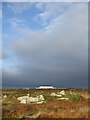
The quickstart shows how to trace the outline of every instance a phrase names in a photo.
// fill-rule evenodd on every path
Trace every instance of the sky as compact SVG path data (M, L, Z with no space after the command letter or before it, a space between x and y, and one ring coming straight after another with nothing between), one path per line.
M74 87L87 87L88 85L88 3L82 2L72 3L74 2L17 2L3 2L2 5L2 62L3 60L2 69L2 87L37 87L43 85L51 85L57 87L69 87L67 88Z
M4 2L46 2L46 0L12 0L14 1L10 0L1 0ZM89 0L47 0L47 2L89 2Z

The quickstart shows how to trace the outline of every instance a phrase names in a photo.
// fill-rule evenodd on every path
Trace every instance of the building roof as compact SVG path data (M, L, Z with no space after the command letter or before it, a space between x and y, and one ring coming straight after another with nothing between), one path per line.
M41 89L46 88L44 89L51 88L55 88L52 86L41 86L36 89Z

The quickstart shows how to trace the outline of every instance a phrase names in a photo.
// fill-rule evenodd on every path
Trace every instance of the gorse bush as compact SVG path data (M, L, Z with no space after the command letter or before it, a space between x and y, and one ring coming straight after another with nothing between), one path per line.
M7 112L10 112L10 109L8 107Z
M50 101L55 100L55 97L51 97L50 95L43 94L45 101Z
M67 97L70 99L68 100L72 100L74 102L78 102L84 100L84 98L83 97L79 95L76 95L70 94L68 92Z

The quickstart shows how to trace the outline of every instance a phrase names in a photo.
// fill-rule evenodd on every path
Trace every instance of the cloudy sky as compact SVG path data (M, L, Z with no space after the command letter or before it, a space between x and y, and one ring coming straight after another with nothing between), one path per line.
M56 2L49 2L45 3L41 2L29 2L21 3L23 2L15 3L3 2L2 5L2 14L3 12L2 24L3 28L2 29L2 41L3 39L2 45L3 55L2 60L3 58L2 79L3 87L36 87L42 85L52 85L56 87L87 87L88 83L88 3L86 3L82 2L82 3L61 2L54 3Z

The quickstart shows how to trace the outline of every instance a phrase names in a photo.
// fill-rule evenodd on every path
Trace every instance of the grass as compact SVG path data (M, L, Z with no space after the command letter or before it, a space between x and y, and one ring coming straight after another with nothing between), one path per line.
M55 97L51 96L52 91L53 92L57 94L61 91L61 89L49 90L34 90L32 89L27 91L22 89L18 90L16 90L18 89L9 91L11 90L4 91L3 89L3 94L6 95L7 95L7 99L3 99L2 104L2 110L4 111L3 113L3 117L10 117L11 119L14 118L24 118L22 117L28 118L28 116L33 118L34 115L34 117L47 118L71 118L78 117L76 118L86 117L88 116L88 112L82 112L86 110L87 109L83 110L82 111L83 107L88 107L87 103L87 100L82 97L81 97L83 92L79 90L72 90L72 94L69 93L71 93L70 90L65 90L65 95L64 95L61 97L69 98L69 100L58 100L59 97ZM43 95L45 100L44 103L40 104L20 104L17 98L22 96L26 96L29 93L32 97L36 96L35 97L39 95ZM38 117L37 115L40 111L40 115ZM87 95L87 92L86 93ZM78 95L79 94L81 95Z
M74 95L69 93L68 92L66 96L70 99L68 100L70 100L74 102L84 101L83 100L85 99L83 97L79 95Z

